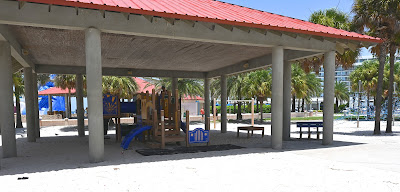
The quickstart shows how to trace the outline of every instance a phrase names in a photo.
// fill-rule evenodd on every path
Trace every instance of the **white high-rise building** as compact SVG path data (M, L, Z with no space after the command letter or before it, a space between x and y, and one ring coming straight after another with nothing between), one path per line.
M349 92L353 92L351 88L350 74L359 66L362 65L362 62L369 60L377 59L371 56L369 56L365 57L361 56L360 56L351 68L345 69L342 67L341 66L337 67L336 66L335 75L335 81L338 82L345 82L349 90ZM324 71L323 67L321 67L320 72L317 76L321 81L321 85L323 89L324 83L323 85L324 77ZM398 58L396 59L400 59L400 58Z
M377 59L371 56L360 56L357 60L353 65L353 66L345 70L342 66L336 67L335 74L335 81L340 82L344 82L347 86L350 93L353 93L351 86L350 74L359 66L362 65L362 62L375 59ZM323 102L323 94L321 94L321 96L317 98L313 98L312 101L312 109L317 110L321 109L320 108L320 103ZM317 74L317 79L318 77L321 81L321 86L323 90L324 84L324 68L321 66L319 74ZM354 94L350 96L350 97L354 97ZM352 99L350 99L350 103L352 103ZM398 60L400 59L400 56L399 58L395 58Z

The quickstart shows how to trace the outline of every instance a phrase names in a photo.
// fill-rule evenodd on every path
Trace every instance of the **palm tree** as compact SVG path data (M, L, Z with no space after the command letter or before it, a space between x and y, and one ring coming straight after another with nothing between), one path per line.
M347 87L345 83L343 82L336 82L335 85L335 96L336 100L335 113L338 113L339 111L339 101L348 101L349 99L349 92Z
M247 94L248 98L252 98L256 97L257 99L261 104L261 122L263 119L263 102L266 98L271 97L272 91L271 87L272 85L272 68L269 68L265 70L259 70L248 73L244 80L245 81L244 90Z
M353 6L353 11L355 14L353 22L355 27L361 32L368 30L369 35L374 35L379 37L385 41L374 49L373 48L374 53L378 55L379 59L378 81L377 88L377 93L375 105L376 105L375 110L376 109L374 134L380 134L380 116L382 100L384 68L387 51L388 47L391 57L390 62L392 71L394 70L394 54L396 50L396 46L398 41L399 27L399 8L400 0L383 0L379 1L373 0L356 0ZM391 118L392 110L390 110L388 116L388 120L386 132L392 132L391 128ZM389 88L389 109L392 109L392 96L393 88ZM389 78L390 87L393 87L393 72L389 72L391 75Z
M350 32L351 28L351 21L349 15L335 8L330 8L332 9L320 10L312 13L309 19L310 22L327 26L345 30ZM358 56L361 50L357 49L355 50L345 50L342 54L338 53L336 55L336 64L341 66L346 69L350 68L355 63ZM301 66L304 68L307 73L312 69L318 73L319 69L323 62L323 58L319 58L315 57L316 58L306 59L301 62Z
M185 95L186 96L196 96L203 95L204 91L204 86L203 88L204 83L202 81L195 79L190 79L178 78L178 82L177 86L180 97L181 96ZM156 92L161 91L162 86L163 86L168 90L172 90L172 79L170 78L145 78L149 83L146 87L153 85L156 87Z
M135 94L136 94L138 89L139 89L137 84L135 80L133 78L129 77L125 77L107 76L103 76L102 81L103 93L109 93L114 95L118 95L120 99L132 99Z
M322 94L321 81L321 80L317 78L315 74L311 73L308 74L306 74L306 81L307 89L307 93L304 98L303 101L306 100L308 104L309 103L311 102L311 98L314 97L318 97ZM303 112L304 110L304 101L303 103Z
M292 112L295 112L295 101L296 97L299 99L306 97L308 89L307 82L306 74L299 64L294 64L290 67L292 68L291 72L292 80L291 78L292 96ZM300 108L299 106L299 110L300 112Z
M246 73L242 73L240 74L229 76L227 78L227 93L228 97L234 99L241 100L243 99L245 95L244 93L245 81L247 75ZM210 86L213 93L213 96L217 96L221 95L220 83L220 79L216 79L212 81ZM242 103L238 101L238 108L237 119L240 120L242 119Z
M362 87L364 91L365 89L367 96L367 101L368 99L367 106L368 110L369 108L369 104L370 96L375 94L376 87L378 78L378 74L379 62L376 60L371 60L369 61L364 61L362 65L356 68L350 75L351 86L353 91L358 91L358 82L361 81Z
M44 85L48 82L50 81L50 77L49 74L37 74L37 82L39 86L43 86Z
M21 116L20 97L21 96L24 94L24 83L21 70L18 72L13 74L14 93L15 98L16 102L16 128L23 128Z

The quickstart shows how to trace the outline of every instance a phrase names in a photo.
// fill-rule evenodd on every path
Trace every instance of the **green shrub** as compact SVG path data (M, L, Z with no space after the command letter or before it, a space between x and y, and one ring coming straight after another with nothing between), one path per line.
M345 104L343 104L339 106L339 111L343 111L345 109L347 109L345 108L349 105Z
M231 112L233 114L237 114L238 110L238 106L236 104L236 108L235 110L234 106L227 106L227 113ZM251 113L251 105L247 105L247 103L245 107L242 103L242 113ZM263 113L270 113L271 111L271 105L263 105L262 107ZM219 114L221 114L221 106L216 106L217 112ZM259 113L260 109L258 110L257 111L257 107L255 104L254 109L254 113ZM210 110L210 114L213 114L213 112L211 108ZM261 106L262 105L258 106L261 107Z

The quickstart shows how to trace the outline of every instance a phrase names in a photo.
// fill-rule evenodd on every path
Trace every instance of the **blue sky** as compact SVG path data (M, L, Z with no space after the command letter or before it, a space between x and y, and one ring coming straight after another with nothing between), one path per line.
M325 9L332 8L336 8L347 13L351 16L351 11L354 0L222 0L222 1L261 10L273 13L291 17L304 20L308 20L308 19L312 12ZM365 48L360 55L364 56L371 55Z

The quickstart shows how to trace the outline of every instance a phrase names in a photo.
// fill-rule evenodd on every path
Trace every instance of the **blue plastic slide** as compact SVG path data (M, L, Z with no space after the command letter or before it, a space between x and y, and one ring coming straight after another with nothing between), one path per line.
M136 128L132 130L131 130L129 134L125 136L121 144L121 146L125 151L129 146L131 141L137 136L143 133L144 131L152 129L152 126L140 126Z

